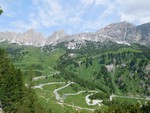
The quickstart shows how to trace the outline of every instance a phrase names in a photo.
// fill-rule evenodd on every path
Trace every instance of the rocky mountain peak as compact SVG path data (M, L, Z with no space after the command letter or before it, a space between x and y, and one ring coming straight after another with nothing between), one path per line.
M97 31L97 33L102 35L111 37L113 41L114 40L121 41L126 41L130 43L130 42L134 42L136 38L136 26L130 23L126 22L121 22L117 23L114 23L107 26Z
M34 37L36 38L36 35L40 35L40 36L44 37L41 33L37 32L33 29L30 29L25 32L21 34L24 35L29 35L31 38Z
M44 38L42 34L37 32L34 31L36 30L31 29L23 33L9 32L8 31L4 32L0 32L0 41L7 41L11 43L17 43L23 45L28 45L41 46L45 44L46 38Z
M0 32L0 42L5 41L9 41L10 42L16 39L17 37L18 39L18 34L15 32L6 31L4 32Z
M57 43L58 40L63 40L67 35L64 30L60 30L55 32L53 34L47 38L46 44L49 45L47 44Z
M46 39L41 33L37 32L33 29L31 29L25 32L26 33L21 34L19 40L18 38L19 43L28 45L32 45L41 46L45 44Z
M64 30L60 30L55 32L52 34L53 35L51 36L56 38L56 40L61 38L65 36L66 36L65 31Z

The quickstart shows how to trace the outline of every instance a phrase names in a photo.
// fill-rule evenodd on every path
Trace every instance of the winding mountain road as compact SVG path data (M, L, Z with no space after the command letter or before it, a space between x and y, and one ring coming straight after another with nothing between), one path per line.
M72 96L79 95L79 94L87 92L88 93L93 93L88 95L85 97L85 99L87 104L91 106L94 105L99 105L100 106L101 105L103 100L92 100L88 97L96 93L98 93L98 91L94 91L90 90L92 91L88 91L82 90L84 91L80 91L76 93L67 93L63 94L63 98L62 96L63 100L65 100L67 96ZM92 102L92 103L91 104L91 102Z
M40 84L36 86L31 87L34 89L38 88L43 89L42 87L47 85L60 84L65 84L65 82L48 82L50 83Z
M73 96L78 95L82 93L90 93L92 94L88 94L85 98L85 102L86 100L87 105L92 106L97 105L101 106L103 101L104 100L91 100L89 97L94 94L99 92L97 91L92 91L94 90L87 91L83 90L76 93L67 93L63 94L63 96L61 97L58 92L59 91L71 85L72 84L74 84L74 82L69 82L66 84L66 82L48 82L50 83L41 84L31 87L35 89L38 88L43 89L43 86L57 84L65 84L67 85L63 86L59 88L58 88L53 91L54 95L52 95L51 97L47 98L43 97L45 96L39 96L41 97L45 99L46 99L47 103L53 96L55 96L56 100L60 101L56 103L59 103L57 104L63 105L70 106L70 107L82 110L88 110L93 111L96 109L86 108L85 108L69 104L65 103L64 104L64 100L68 97L66 96ZM144 100L150 100L150 98L149 97L145 98L136 97L130 96L123 96L111 94L109 98L111 102L113 99L114 98L127 98L131 99ZM33 81L37 81L37 80L46 78L46 76L42 76L38 77L34 77L33 80ZM53 76L53 75L59 73L57 72L55 73L54 73L51 75L47 75L49 76Z
M91 94L89 94L85 97L86 103L90 106L98 105L101 106L103 101L104 100L91 100L89 97L95 93L97 93L99 92L97 91L95 91L95 92ZM91 104L91 102L92 102L92 103Z
M63 95L61 98L58 92L59 91L62 89L63 89L71 85L72 84L74 84L74 82L68 82L68 84L66 84L66 85L56 89L52 92L54 93L56 100L57 100L61 102L63 102L66 98L68 96L72 96L79 95L79 94L87 92L88 93L93 93L88 95L85 97L85 99L87 104L90 105L98 105L96 104L101 105L102 101L103 100L90 100L89 97L90 96L94 94L94 93L98 93L98 91L91 91L93 90L89 91L85 91L85 90L77 92L78 93L67 93L63 94ZM48 82L50 83L40 84L36 86L31 87L35 89L37 88L44 89L42 87L47 85L58 84L65 84L65 82ZM52 97L48 98L48 99L43 96L40 96L43 98L47 100L48 103L48 100Z
M57 102L56 103L60 105L64 105L77 109L82 110L86 110L94 112L96 109L88 108L77 106L65 103Z
M61 73L58 71L54 72L52 74L44 76L35 77L31 80L34 81L36 81L41 79L45 79L47 77L51 77L55 75Z
M145 98L136 97L130 96L121 96L112 94L110 97L110 101L112 101L114 97L125 98L131 99L144 100L150 100L150 98L149 97Z
M67 87L72 84L74 84L74 82L68 82L68 84L64 86L54 90L53 92L55 95L56 99L60 101L61 102L63 102L64 99L61 97L60 96L58 93L58 91Z

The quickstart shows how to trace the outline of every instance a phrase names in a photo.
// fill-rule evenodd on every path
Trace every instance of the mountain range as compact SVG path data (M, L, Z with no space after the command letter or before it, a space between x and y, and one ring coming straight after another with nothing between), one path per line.
M127 22L122 22L118 23L114 23L107 26L94 32L82 33L71 35L66 34L63 30L55 32L50 36L46 37L32 29L29 30L23 33L9 32L0 32L0 102L1 100L4 112L21 113L31 113L27 111L31 109L37 113L50 113L48 112L57 113L75 113L79 112L86 113L113 113L111 112L130 113L134 112L143 113L149 113L150 104L150 36L150 23L147 23L137 26ZM146 111L137 111L137 109L142 109ZM31 104L38 107L29 106ZM146 105L148 105L149 109L146 109ZM11 111L13 107L15 111ZM43 112L41 108L45 110ZM19 95L24 95L23 97Z
M82 33L71 35L66 34L64 30L57 31L52 34L51 36L45 37L40 33L35 31L34 29L31 29L23 33L10 32L8 31L4 32L0 32L0 42L7 41L10 43L16 43L22 45L31 45L41 47L39 46L50 45L55 45L61 42L68 42L68 48L70 49L74 49L76 45L82 43L82 44L86 41L102 42L109 41L115 42L119 44L125 44L129 45L132 43L138 43L142 45L150 46L150 23L146 23L141 25L136 26L130 23L126 22L120 22L118 23L114 23L110 24L107 26L98 30L95 32L90 32Z

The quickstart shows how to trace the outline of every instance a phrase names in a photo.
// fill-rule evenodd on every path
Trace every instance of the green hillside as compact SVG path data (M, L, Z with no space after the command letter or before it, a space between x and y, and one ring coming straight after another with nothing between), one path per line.
M29 67L32 67L36 74L36 76L45 75L51 74L51 71L54 71L54 67L56 66L57 62L61 55L62 56L65 52L65 50L63 49L58 49L56 48L52 51L46 50L48 51L44 51L45 48L43 47L38 47L40 48L33 46L26 46L15 44L9 44L6 42L2 43L0 43L0 47L5 48L8 52L9 53L12 60L15 66L25 71L29 70Z
M134 110L142 110L138 107L135 107L137 103L143 104L149 101L150 92L149 88L150 84L149 79L150 81L150 48L136 44L130 46L124 45L120 45L110 42L105 43L91 42L87 41L85 46L83 46L79 49L70 50L65 47L65 43L61 43L55 46L44 46L42 47L26 46L14 44L9 44L6 42L1 42L0 47L6 49L15 67L21 69L23 72L24 77L23 77L25 86L28 87L29 84L32 83L32 89L37 96L37 102L44 108L46 113L72 113L81 112L86 113L97 112L95 113L104 112L111 112L121 106L122 106L122 103L126 103L125 109L128 106L133 106ZM30 74L28 70L33 70L34 74ZM98 103L94 104L95 99ZM149 109L146 104L147 109Z

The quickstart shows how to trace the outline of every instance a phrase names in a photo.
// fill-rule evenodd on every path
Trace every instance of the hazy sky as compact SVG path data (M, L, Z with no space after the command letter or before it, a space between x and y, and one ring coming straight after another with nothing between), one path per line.
M143 23L149 22L150 20L150 0L0 0L0 5L4 11L4 12L0 17L0 31L5 31L7 30L11 31L24 32L29 29L32 28L36 30L37 31L41 32L45 35L48 35L55 31L65 29L66 33L73 34L80 32L96 31L97 30L111 23L123 21L127 21L133 23L137 25Z

